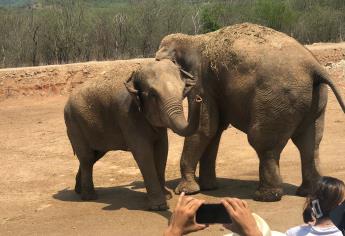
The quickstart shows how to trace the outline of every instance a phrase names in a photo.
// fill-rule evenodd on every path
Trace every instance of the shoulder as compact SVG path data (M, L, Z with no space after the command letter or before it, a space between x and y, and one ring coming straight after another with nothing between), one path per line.
M326 227L322 228L321 226L321 228L316 226L313 226L312 229L312 233L316 235L326 235L339 236L337 235L341 236L343 235L339 229L335 226Z
M305 235L311 230L311 226L309 225L299 225L301 226L296 226L291 228L286 231L286 235Z

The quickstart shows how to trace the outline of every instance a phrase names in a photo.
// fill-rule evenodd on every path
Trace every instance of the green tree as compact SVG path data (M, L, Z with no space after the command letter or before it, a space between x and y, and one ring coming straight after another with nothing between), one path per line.
M211 7L207 6L202 9L201 16L201 20L203 33L205 33L217 30L221 27L218 21L219 11L218 12L219 8L217 7Z
M283 0L257 0L254 9L253 16L255 20L262 24L275 29L278 30L290 29L292 24L294 24L296 20L296 16L291 8L289 1Z

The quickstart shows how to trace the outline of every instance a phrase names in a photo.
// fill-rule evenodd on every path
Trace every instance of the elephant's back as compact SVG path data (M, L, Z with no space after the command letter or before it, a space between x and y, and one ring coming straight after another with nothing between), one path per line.
M263 63L267 66L276 67L286 65L288 61L289 66L303 66L307 63L317 63L316 59L310 52L310 51L291 37L283 33L279 32L267 27L249 23L242 23L223 28L217 31L209 33L204 35L204 39L205 43L202 50L203 56L208 59L213 71L214 69L216 73L224 67L229 70L235 68L241 70L251 70Z
M129 79L133 72L137 70L142 66L151 62L155 59L147 58L148 59L143 59L121 60L110 62L106 68L93 76L93 78L87 81L83 84L70 95L69 102L74 106L83 106L97 103L97 106L103 106L107 107L112 105L117 100L122 98L127 92L124 83Z
M221 83L227 84L231 79L231 87L235 89L236 85L242 88L241 92L247 92L249 96L251 92L261 84L277 85L287 89L291 87L309 88L313 81L312 76L314 68L321 66L309 50L292 38L283 33L274 30L263 26L247 23L235 25L207 34L208 38L203 51L206 56L210 71L215 74ZM230 86L221 86L227 88Z
M311 68L319 66L317 61L311 53L294 39L284 34L269 28L257 25L246 23L227 27L215 32L208 34L207 44L205 44L204 53L207 57L212 73L216 74L222 89L222 93L225 97L224 110L227 117L231 124L245 132L253 116L253 108L263 106L262 104L269 104L265 109L271 109L273 114L277 111L289 114L288 106L294 106L296 112L303 111L309 106L312 93L313 84ZM283 105L287 108L280 109ZM302 102L299 102L298 97Z
M123 136L121 126L126 118L127 113L131 103L131 98L124 84L127 79L130 78L131 74L141 66L153 60L154 59L134 59L136 60L117 61L111 62L109 67L105 68L104 70L82 85L71 94L65 106L65 119L67 127L78 127L79 132L77 135L82 136L93 149L106 151L110 150L127 149Z
M66 105L66 109L73 116L81 122L82 122L87 126L96 130L104 130L108 123L117 123L113 120L122 112L123 113L126 108L124 104L125 100L130 97L125 87L124 82L130 78L131 74L142 66L154 60L155 59L136 59L132 60L122 60L111 62L111 64L93 78L83 84L77 89L71 93Z

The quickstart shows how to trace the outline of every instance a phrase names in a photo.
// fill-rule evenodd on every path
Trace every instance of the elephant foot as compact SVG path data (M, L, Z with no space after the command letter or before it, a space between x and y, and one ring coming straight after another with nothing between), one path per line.
M74 189L77 194L81 194L81 188L80 184L76 184Z
M158 195L160 196L153 197L155 198L149 197L149 210L152 211L164 211L170 208L169 207L169 206L165 198L166 198L166 196L162 196Z
M181 194L183 192L188 195L195 194L199 192L200 192L200 188L198 184L195 180L191 180L189 181L182 179L178 186L175 189L175 193L177 194Z
M152 211L164 211L169 209L169 207L167 203L164 203L160 204L151 204L149 210Z
M98 197L97 193L93 190L94 191L82 191L81 194L81 199L85 201L87 201L96 200Z
M312 186L310 185L303 185L303 184L297 188L296 193L297 196L306 197L312 193Z
M254 198L253 198L255 201L270 202L280 201L282 197L283 193L283 192L282 188L259 188L254 194Z
M170 200L172 197L172 193L167 189L169 188L163 187L162 189L164 196L165 194L165 199L168 200Z
M208 191L217 189L218 187L217 183L216 178L214 178L207 180L203 179L199 179L199 181L200 189L204 191Z
M75 179L75 187L74 189L77 194L81 194L81 176L80 176L81 174L80 169L79 169Z

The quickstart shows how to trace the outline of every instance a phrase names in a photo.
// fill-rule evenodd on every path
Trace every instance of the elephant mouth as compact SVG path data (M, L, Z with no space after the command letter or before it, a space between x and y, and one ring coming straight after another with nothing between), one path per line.
M197 103L201 103L203 101L201 97L198 95L197 95L195 100Z

